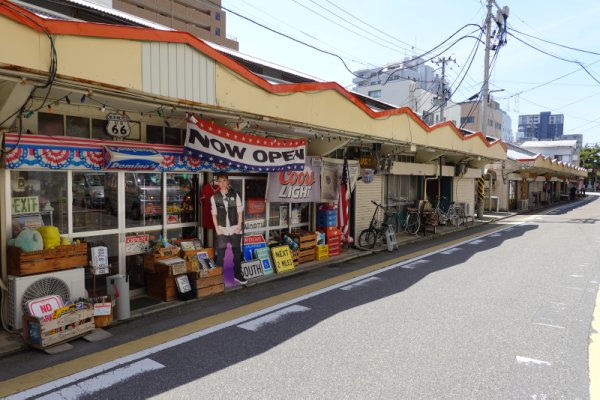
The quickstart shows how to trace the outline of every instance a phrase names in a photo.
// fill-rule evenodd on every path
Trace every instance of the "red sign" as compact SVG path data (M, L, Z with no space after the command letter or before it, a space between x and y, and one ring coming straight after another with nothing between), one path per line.
M244 245L251 244L260 243L264 243L265 241L264 236L261 234L257 234L259 235L252 235L244 236L243 239L243 243Z

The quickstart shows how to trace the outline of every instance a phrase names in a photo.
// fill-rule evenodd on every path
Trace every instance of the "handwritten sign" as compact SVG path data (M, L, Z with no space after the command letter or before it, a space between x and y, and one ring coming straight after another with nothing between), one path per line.
M127 256L146 253L149 241L149 235L144 235L127 236L125 240L125 251Z
M12 198L11 208L12 212L12 215L28 214L39 213L39 201L37 196L30 197L16 197Z
M289 271L294 270L294 265L290 249L287 245L275 247L271 249L276 272L280 273Z

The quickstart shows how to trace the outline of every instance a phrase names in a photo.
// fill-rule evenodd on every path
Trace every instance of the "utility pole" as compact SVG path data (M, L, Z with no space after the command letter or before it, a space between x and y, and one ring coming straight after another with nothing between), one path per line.
M481 100L481 132L486 136L488 124L489 83L490 63L490 50L492 50L492 35L496 36L497 41L494 45L495 50L506 42L504 34L506 30L506 19L508 18L509 10L506 6L500 9L495 0L487 0L487 12L485 22L485 36L484 75ZM480 218L483 216L483 200L478 198L476 207L477 211L477 217ZM496 22L498 30L492 33L492 18ZM494 4L498 10L497 15L494 19L492 11Z
M445 81L445 67L448 62L456 62L451 56L447 58L442 57L433 63L442 65L441 88L441 93L438 94L438 101L442 100L441 101L440 114L440 122L445 121L444 112L445 107L447 103L446 95L445 94L446 90Z

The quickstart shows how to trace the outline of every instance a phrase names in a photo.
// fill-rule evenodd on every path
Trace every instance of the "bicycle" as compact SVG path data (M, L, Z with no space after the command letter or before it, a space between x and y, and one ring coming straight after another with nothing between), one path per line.
M389 224L389 219L391 215L387 209L383 205L372 200L371 202L376 206L375 210L368 228L362 231L359 236L358 241L359 246L363 248L374 248L375 244L381 241L385 244L387 241L387 235L395 234L393 226Z
M445 196L437 196L437 202L436 206L433 210L433 213L436 215L437 221L440 225L446 225L449 221L451 225L458 227L462 225L465 221L465 214L463 208L455 203L456 202L451 202L448 208L445 212L441 209L440 205L441 199L446 200Z
M417 208L410 206L405 207L405 209L394 209L394 207L407 203L407 199L403 198L395 199L391 199L398 203L391 205L392 209L391 216L390 218L397 229L412 235L416 235L419 231L421 223L419 213Z

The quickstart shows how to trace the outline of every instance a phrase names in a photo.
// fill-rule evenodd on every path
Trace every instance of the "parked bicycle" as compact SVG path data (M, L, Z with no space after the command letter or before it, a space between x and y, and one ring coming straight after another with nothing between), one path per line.
M359 246L363 248L373 248L379 242L387 243L387 234L395 234L393 227L389 222L391 214L383 205L374 201L371 201L376 207L371 220L369 227L361 232L358 239Z
M408 206L407 204L407 199L403 198L396 199L395 197L391 199L397 203L393 204L390 204L390 208L388 211L390 214L390 222L395 226L397 231L402 231L415 236L419 231L421 223L419 213L417 208L413 206ZM401 207L402 205L406 205L406 207Z
M443 211L440 206L441 201L447 199L443 196L438 196L436 206L433 210L433 213L436 215L437 221L440 225L444 225L448 223L452 225L457 227L462 225L466 221L464 209L460 206L453 202L450 203L447 211Z

